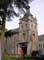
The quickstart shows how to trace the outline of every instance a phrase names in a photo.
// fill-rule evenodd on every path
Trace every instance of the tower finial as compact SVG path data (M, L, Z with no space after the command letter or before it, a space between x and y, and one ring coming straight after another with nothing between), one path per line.
M24 16L28 16L33 14L30 13L30 6L27 6L26 9L27 12L26 13Z

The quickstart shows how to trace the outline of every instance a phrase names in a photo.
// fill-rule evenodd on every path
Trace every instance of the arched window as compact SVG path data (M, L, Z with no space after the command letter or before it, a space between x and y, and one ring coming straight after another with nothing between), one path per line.
M26 36L24 32L23 34L23 38L25 41Z
M35 34L32 34L32 40L35 40Z

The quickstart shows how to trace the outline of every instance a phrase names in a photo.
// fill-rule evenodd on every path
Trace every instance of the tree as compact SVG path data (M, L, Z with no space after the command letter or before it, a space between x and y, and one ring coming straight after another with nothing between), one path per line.
M31 0L0 0L0 15L2 18L2 22L3 22L2 26L2 30L4 30L5 26L5 21L8 14L9 19L12 14L13 16L13 12L15 16L19 16L18 15L13 9L13 5L12 7L13 1L16 6L16 9L17 7L20 11L20 12L24 11L22 12L26 13L25 10L27 11L27 10L29 7L29 3L33 1Z
M4 35L5 27L5 23L7 15L8 17L9 18L14 15L17 16L18 16L20 15L16 13L18 12L14 11L12 4L13 4L17 7L15 8L18 8L18 10L21 10L19 11L24 13L24 15L28 13L27 12L29 8L29 3L33 1L34 0L0 0L0 15L2 19L2 28L0 33L0 37L2 37ZM25 10L26 10L26 11L25 12Z

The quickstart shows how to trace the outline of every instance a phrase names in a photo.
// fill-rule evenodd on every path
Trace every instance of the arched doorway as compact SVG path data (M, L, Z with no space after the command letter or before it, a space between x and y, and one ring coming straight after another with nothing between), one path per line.
M21 45L21 48L24 55L27 54L27 45L25 43Z

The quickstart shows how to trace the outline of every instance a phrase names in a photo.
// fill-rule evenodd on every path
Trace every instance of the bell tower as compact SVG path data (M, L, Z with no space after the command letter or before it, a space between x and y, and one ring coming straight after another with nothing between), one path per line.
M23 40L23 37L25 41L28 40L33 40L31 38L33 37L31 35L35 36L35 40L37 40L38 39L37 34L38 36L37 27L37 20L35 16L34 18L32 15L30 16L27 17L25 15L24 17L20 19L19 26L19 40Z
M27 44L27 54L30 54L30 52L32 52L33 50L38 50L38 44L37 44L38 43L37 20L36 17L33 17L33 15L31 13L28 14L29 11L29 9L27 10L27 13L24 16L23 18L20 18L20 22L19 22L19 43L26 43ZM29 52L29 51L31 51Z

